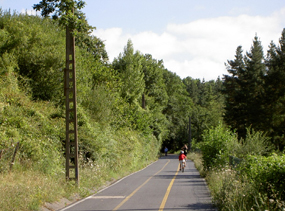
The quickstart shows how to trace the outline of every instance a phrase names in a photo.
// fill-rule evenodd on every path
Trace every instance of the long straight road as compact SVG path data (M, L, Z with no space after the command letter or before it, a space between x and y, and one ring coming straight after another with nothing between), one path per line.
M164 157L163 157L146 168L129 176L124 178L116 183L101 191L61 210L62 211L137 211L175 211L198 210L215 211L216 209L212 206L210 194L205 181L201 178L192 161L188 160L187 165L184 172L179 171L178 159L178 155L169 155Z

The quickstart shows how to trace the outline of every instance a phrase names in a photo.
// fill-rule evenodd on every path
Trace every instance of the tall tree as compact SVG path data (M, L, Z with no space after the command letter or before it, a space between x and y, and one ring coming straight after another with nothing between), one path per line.
M164 82L163 74L164 68L162 59L158 61L152 58L152 55L148 54L145 54L142 63L142 69L144 73L145 89L145 93L148 97L152 97L154 102L152 103L158 106L160 106L165 107L167 103L168 99L168 96L166 90L166 86Z
M265 104L266 108L265 110L266 118L264 119L268 127L267 131L272 138L273 143L275 144L276 148L283 150L285 143L285 139L284 135L285 131L284 127L285 121L285 88L284 84L285 76L285 29L283 29L279 42L279 46L276 46L272 41L270 44L269 49L267 53L266 63L268 70L266 78L265 88L266 92Z
M164 140L167 135L167 129L168 123L165 115L163 115L163 111L167 105L169 98L166 89L166 87L163 76L164 68L162 60L157 61L155 58L154 60L151 54L145 54L142 63L143 74L144 72L145 90L144 92L145 96L145 103L146 107L151 113L152 118L152 122L150 126L153 130L153 134L160 140Z
M246 97L247 101L246 109L247 111L246 126L249 127L250 125L257 130L264 130L263 118L264 119L264 90L265 76L266 70L264 60L263 49L260 41L257 36L255 36L252 47L251 46L251 51L246 53L245 61L246 69L246 73L244 78L243 91Z
M266 70L264 62L263 49L257 36L255 36L253 42L250 52L247 52L243 58L241 45L236 50L235 60L228 61L227 69L231 76L225 75L224 78L224 92L226 95L226 108L225 119L227 123L237 130L239 137L245 137L246 133L246 129L250 126L257 130L264 129L263 119L264 117L264 87Z
M134 53L134 50L133 45L131 40L128 40L127 45L124 49L124 50L123 54L120 54L118 58L113 61L113 66L115 70L117 70L122 83L121 86L121 95L126 101L127 102L131 104L136 103L138 103L141 98L144 91L145 86L144 79L144 74L142 68L142 59L143 59L142 55L138 51Z
M107 62L108 56L103 41L96 37L91 35L92 32L95 27L90 26L87 21L85 15L81 10L85 5L85 1L81 0L41 0L38 4L34 4L33 8L38 11L41 11L41 15L44 17L52 17L52 19L58 21L59 24L64 27L69 27L75 37L76 45L83 49L83 48L92 53L93 56L97 59L99 59L104 62Z
M52 17L52 19L57 20L59 21L60 25L64 26L68 26L68 27L73 33L75 35L78 33L89 33L92 31L93 27L88 24L85 16L83 12L79 11L85 6L85 2L82 0L43 0L38 3L39 4L34 4L33 8L37 11L41 11L41 15L44 17Z
M235 60L228 60L226 66L227 70L231 75L224 75L223 82L223 88L222 92L225 96L225 111L224 118L227 124L232 126L232 128L236 129L240 135L245 135L246 130L246 126L244 120L246 117L246 99L244 95L245 94L242 90L244 74L245 74L246 70L242 52L242 46L238 46L236 50Z

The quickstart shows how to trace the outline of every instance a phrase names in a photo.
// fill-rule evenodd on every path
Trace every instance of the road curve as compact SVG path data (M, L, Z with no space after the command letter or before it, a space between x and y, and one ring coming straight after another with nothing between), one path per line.
M188 210L212 211L216 211L211 202L211 197L207 186L205 180L201 178L192 161L188 160L187 165L184 172L179 171L178 160L178 155L168 155L160 159L142 170L128 176L105 189L80 201L70 205L60 210L61 211L136 211L184 211Z

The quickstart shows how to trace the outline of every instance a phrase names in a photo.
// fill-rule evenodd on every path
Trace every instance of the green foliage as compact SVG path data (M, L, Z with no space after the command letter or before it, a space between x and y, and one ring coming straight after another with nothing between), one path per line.
M278 183L274 180L273 183L267 181L275 175L280 179L284 174L284 166L282 167L284 160L283 156L272 155L267 158L259 156L249 156L249 159L242 162L238 169L233 169L226 166L223 168L215 168L206 172L200 166L202 162L202 156L198 153L190 153L189 158L193 159L196 167L199 170L200 174L206 176L207 183L209 187L213 201L219 210L229 211L230 210L239 210L243 211L254 210L283 210L285 207L285 202L280 193L277 189L284 193L283 188L279 187ZM272 169L274 173L271 175L270 173ZM246 163L249 161L249 164ZM276 168L276 171L273 169Z
M89 92L85 93L87 95L83 95L79 98L83 98L81 105L87 110L89 115L91 116L94 121L99 122L103 125L115 124L117 118L117 114L115 113L117 109L116 95L109 90L104 86L95 86L93 90L89 90Z
M221 125L203 132L203 141L195 145L201 149L203 156L204 167L207 169L212 168L223 168L228 164L229 160L229 156L233 156L237 157L241 159L249 155L267 155L271 152L273 148L265 134L261 132L248 128L246 138L239 141L236 133L231 132L228 128L220 124Z
M90 30L94 29L87 22L85 15L80 10L85 6L85 2L81 0L43 0L38 3L39 4L34 4L33 8L37 11L41 11L41 15L44 17L49 17L51 13L53 19L55 20L59 20L59 23L64 26L68 26L68 27L76 36L78 33L90 33Z
M259 201L258 192L244 177L242 182L234 170L228 169L222 169L218 170L214 170L210 172L207 176L207 178L213 199L219 210L242 210L244 211L249 210L253 210L254 204Z
M241 174L231 169L223 169L221 170L216 170L212 171L207 175L207 179L211 193L214 202L219 209L224 211L235 210L247 211L248 210L283 210L285 206L284 200L281 199L280 195L275 194L269 194L265 192L260 192L259 184L257 185L248 178L247 175Z
M274 198L273 196L275 195L275 199L280 197L281 200L285 201L285 185L284 181L285 171L285 155L278 156L276 153L272 155L267 157L263 156L247 156L245 161L243 163L239 168L242 173L248 176L251 180L258 188L261 193L268 194L268 198Z
M158 61L152 58L152 56L148 54L146 54L143 59L142 62L142 67L144 75L145 87L145 93L148 97L148 99L146 102L146 106L149 106L150 109L157 107L165 108L166 105L168 101L168 95L166 89L166 85L163 76L164 69L163 62L162 60Z
M134 49L131 40L128 40L127 46L124 49L124 54L120 54L119 58L114 60L113 65L114 69L118 71L118 78L120 78L121 82L121 95L123 99L127 102L131 104L137 103L139 99L141 99L145 87L144 78L144 74L142 70L142 61L143 57L142 56L138 51L134 54Z
M0 17L0 21L2 25L1 33L0 50L1 55L4 55L8 53L10 58L13 58L14 62L14 66L19 74L23 79L27 79L26 81L32 89L32 94L34 99L59 101L62 95L61 93L62 85L62 77L63 73L59 70L63 68L64 62L64 35L63 31L58 30L58 25L47 19L42 19L36 16L20 15L14 15L12 16L8 13L4 13L4 15Z
M202 141L202 135L204 130L208 130L209 128L218 126L223 120L222 116L224 111L224 99L220 92L222 84L221 80L219 78L215 81L211 81L207 82L203 81L201 83L200 79L193 79L189 77L182 80L185 85L186 89L194 104L193 108L190 115L191 117L191 126L192 136L196 138L197 142Z
M47 108L47 104L43 103L32 103L20 94L14 93L5 99L4 104L5 106L2 111L0 121L1 122L0 129L0 143L1 149L4 149L4 154L7 149L15 148L13 146L16 142L20 142L20 147L17 154L17 162L20 168L28 167L32 165L34 169L39 169L43 172L50 174L56 173L60 168L62 161L60 138L64 123L62 118L49 119L48 117L57 110L51 103L49 108ZM6 159L0 159L1 171L7 171ZM11 155L7 157L7 161L11 159ZM11 97L13 97L16 101L11 101ZM3 165L1 164L3 160Z
M247 134L245 140L238 141L237 134L232 133L228 128L219 126L203 133L203 141L197 144L195 142L195 147L198 146L202 153L202 160L204 168L200 170L203 175L205 174L215 203L221 210L279 210L285 208L284 197L284 185L281 178L285 177L284 155L278 156L275 154L268 156L272 149L270 143L264 133L247 128ZM233 156L243 159L235 166L229 166L229 158ZM193 158L197 159L197 156Z
M265 108L264 110L266 118L264 120L267 127L268 134L272 137L272 141L276 147L282 151L283 147L285 145L284 132L284 128L281 126L284 125L285 118L284 113L285 113L284 108L284 101L285 99L284 94L285 92L283 82L285 78L284 70L285 52L285 48L284 44L285 38L285 31L283 28L278 47L271 41L267 55L266 61L266 65L268 68L268 70L265 82L265 100L264 104Z
M260 155L265 156L269 154L273 149L273 147L271 143L269 141L269 137L267 137L265 133L258 131L253 130L255 129L247 128L246 140L241 139L240 142L242 146L239 150L237 150L236 154L239 158L243 158L244 156L251 155Z
M163 113L166 117L169 123L168 128L169 133L167 139L163 144L163 145L168 147L171 150L176 150L181 148L187 141L187 127L189 120L190 113L193 105L191 98L189 98L185 88L185 86L179 76L176 75L176 74L166 70L164 70L163 75L166 87L166 91L168 96L168 102L166 106L163 111Z
M234 155L236 150L240 147L235 134L234 134L228 129L222 125L219 125L218 127L210 129L209 130L204 132L203 137L203 141L200 143L198 145L202 152L203 158L203 164L205 169L208 170L211 168L222 168L228 164L229 159L229 155Z
M0 143L1 149L5 149L4 153L0 161L0 166L1 176L6 175L14 148L16 142L20 140L20 148L17 154L12 173L21 172L18 174L25 175L20 173L26 171L39 172L44 175L48 175L52 177L64 179L63 150L61 142L64 140L64 116L62 108L56 108L52 102L32 102L18 87L17 74L13 74L13 62L7 62L6 66L2 65L1 72L4 67L8 70L1 78L1 88ZM125 175L130 172L139 169L157 158L157 154L161 143L150 133L141 134L141 130L146 126L137 126L137 131L122 125L116 130L106 123L114 122L111 116L116 113L109 114L107 109L121 109L116 106L117 98L113 98L103 79L100 86L94 87L93 94L96 90L98 98L102 93L102 97L103 102L112 102L99 105L92 105L78 104L79 139L80 160L82 171L86 173L81 176L83 188L79 190L72 190L72 192L79 192L85 196L108 180L121 175ZM50 179L46 179L39 184L35 181L26 180L30 184L28 192L25 188L19 181L15 181L17 188L9 188L9 183L4 182L0 188L2 192L9 193L5 189L13 190L20 200L16 202L12 202L9 197L1 197L1 207L16 207L21 210L38 209L44 201L48 200L55 201L57 198L49 199L49 193L59 197L70 192L69 188L61 189L64 182L60 185L50 181ZM137 122L145 118L145 116L139 116L148 111L143 111L138 114L133 114ZM86 166L93 166L100 166L99 170L91 167L87 169ZM96 102L97 98L90 98L90 102ZM30 198L26 203L22 203L26 198ZM48 189L49 186L53 187L53 192ZM104 120L105 116L112 119ZM33 187L35 185L41 189ZM86 92L86 98L89 92ZM3 181L7 181L6 177Z
M168 122L166 117L163 113L163 111L166 107L169 99L166 89L166 85L163 76L164 68L162 60L158 61L152 58L152 56L146 53L142 61L142 67L144 75L145 87L144 93L146 110L151 113L150 117L151 119L149 123L149 127L153 130L153 133L159 141L164 140L167 138L169 122Z

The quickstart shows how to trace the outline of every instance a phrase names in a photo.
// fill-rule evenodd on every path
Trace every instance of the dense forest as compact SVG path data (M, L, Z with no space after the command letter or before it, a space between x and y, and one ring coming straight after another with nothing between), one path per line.
M76 55L79 150L82 168L89 162L102 165L106 162L110 165L105 168L115 173L125 166L135 169L140 163L145 164L157 158L159 152L166 146L174 153L184 144L188 143L189 120L191 116L191 130L192 142L197 147L205 138L207 131L221 126L228 127L237 134L243 144L249 130L261 131L268 137L267 142L273 144L276 151L283 151L285 144L284 130L285 116L285 87L283 82L285 78L285 30L282 31L279 45L271 43L265 57L261 41L255 36L250 51L243 55L242 46L238 46L234 60L227 61L226 66L229 75L209 81L191 78L191 70L189 70L189 77L182 79L171 70L165 68L162 58L153 58L150 52L146 54L134 50L133 42L129 39L123 50L113 61L109 61L103 40L91 35L92 26L86 30L80 30L76 35ZM0 174L6 174L9 169L7 164L10 160L13 148L19 141L19 149L15 168L22 171L29 168L48 174L58 174L64 169L65 115L63 84L63 70L65 66L65 29L59 19L20 14L0 9Z

